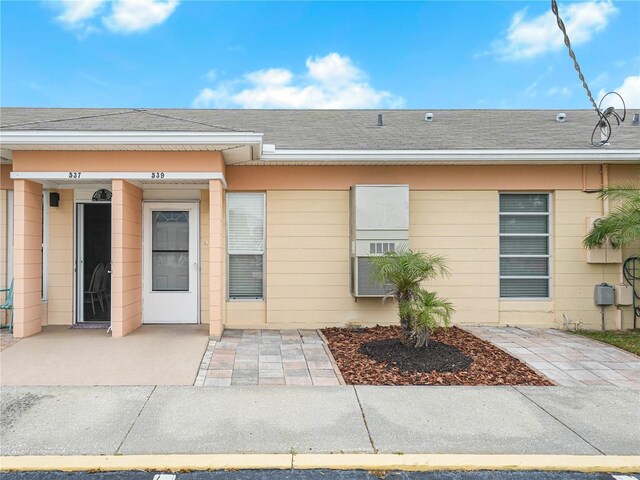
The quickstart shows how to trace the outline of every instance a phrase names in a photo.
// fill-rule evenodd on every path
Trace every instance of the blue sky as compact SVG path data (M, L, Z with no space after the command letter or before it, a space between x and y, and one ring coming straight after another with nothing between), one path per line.
M456 2L217 2L165 0L64 0L60 1L1 1L1 105L6 106L71 107L344 108L590 108L546 1ZM560 8L580 64L595 96L616 88L634 108L640 108L640 1L595 0L586 2L560 2Z

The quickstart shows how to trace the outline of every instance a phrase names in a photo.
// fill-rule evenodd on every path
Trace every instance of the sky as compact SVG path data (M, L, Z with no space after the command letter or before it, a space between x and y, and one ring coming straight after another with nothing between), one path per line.
M547 1L299 2L252 2L161 0L90 0L18 1L0 1L0 102L1 106L43 107L234 108L281 108L558 109L591 108ZM640 1L591 0L558 4L582 71L597 102L606 91L617 90L632 109L640 107Z

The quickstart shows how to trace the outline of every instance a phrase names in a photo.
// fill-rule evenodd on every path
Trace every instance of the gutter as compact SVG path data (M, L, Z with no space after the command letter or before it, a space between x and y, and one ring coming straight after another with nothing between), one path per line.
M626 163L640 163L640 149L593 149L483 150L279 150L270 145L265 145L260 160L269 163L339 163L364 162L374 164L403 164L422 163L445 164L530 164L534 163L549 164L576 163L580 164L591 163L597 164L605 162Z
M171 131L98 131L94 132L86 131L39 131L35 130L23 131L16 131L0 130L0 143L6 149L10 145L30 146L45 145L109 145L113 144L130 145L241 145L258 145L262 147L263 133L245 132L193 132Z
M477 164L563 164L640 163L640 149L612 149L608 148L568 149L515 149L465 150L342 150L278 149L272 144L263 144L263 134L252 132L133 131L56 131L30 130L20 131L0 130L0 145L5 149L10 150L18 148L27 150L31 147L46 146L91 146L128 145L151 146L172 145L251 146L251 160L265 163L301 165L308 164L348 164L352 163L380 165L391 164L458 164L462 165Z

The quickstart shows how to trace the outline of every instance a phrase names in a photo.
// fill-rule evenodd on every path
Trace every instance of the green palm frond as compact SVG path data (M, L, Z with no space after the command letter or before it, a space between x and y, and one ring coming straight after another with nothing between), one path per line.
M381 256L369 256L370 261L374 268L375 278L382 283L386 283L392 285L392 290L385 298L394 297L397 302L401 326L403 330L412 332L417 335L414 338L423 338L418 332L432 331L441 325L449 327L454 308L450 302L437 296L435 292L425 291L422 286L423 282L443 276L449 276L450 272L446 266L444 257L406 249L402 249L395 252L389 252ZM420 346L427 343L418 341L414 346ZM411 338L410 334L404 338Z
M449 276L449 271L445 264L444 257L407 249L394 252L389 252L385 255L369 257L374 269L374 275L379 282L392 284L395 295L410 297L421 288L420 286L423 281L430 280L443 276Z
M603 188L599 195L600 198L615 200L630 201L637 204L640 204L640 185L630 183L618 186L612 186Z
M442 325L446 328L450 327L451 318L455 310L451 302L445 299L438 297L435 292L431 292L423 291L420 296L415 302L418 310L416 316L418 326L427 328L432 331Z
M600 197L620 202L614 208L612 212L600 220L583 240L583 244L588 248L598 248L609 240L616 249L628 246L640 241L640 186L630 184L616 187L607 187L600 193Z

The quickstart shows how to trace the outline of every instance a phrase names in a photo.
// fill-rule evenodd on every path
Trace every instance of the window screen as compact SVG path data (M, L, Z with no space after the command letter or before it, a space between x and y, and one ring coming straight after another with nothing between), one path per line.
M550 231L549 194L500 194L500 298L546 298L550 296L549 286L550 280Z
M228 193L227 198L227 223L228 273L228 295L230 299L263 299L264 255L264 203L265 199L263 193Z

